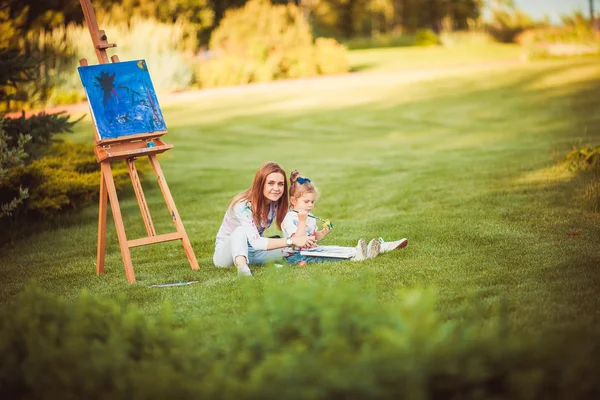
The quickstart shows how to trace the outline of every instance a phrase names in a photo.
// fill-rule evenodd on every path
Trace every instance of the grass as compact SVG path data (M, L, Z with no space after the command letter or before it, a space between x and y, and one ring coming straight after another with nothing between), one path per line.
M72 300L84 289L105 299L120 295L152 316L158 315L165 301L171 302L177 320L201 319L207 330L216 333L246 312L246 295L233 270L212 267L213 242L229 199L248 186L258 165L267 160L279 161L288 172L296 167L316 183L322 192L314 214L331 219L335 226L327 244L354 245L359 237L410 238L408 248L360 263L343 262L292 269L289 280L310 280L319 270L345 281L362 280L367 272L375 282L368 287L382 303L391 300L401 288L417 286L434 287L439 293L439 309L450 320L466 307L477 304L489 318L504 306L515 330L540 330L562 333L576 331L594 336L600 333L600 274L600 216L584 208L579 200L588 182L556 166L553 154L568 150L576 141L599 143L600 68L594 60L581 60L518 65L496 70L452 74L440 79L411 82L383 79L315 80L298 85L274 86L268 91L251 88L162 105L170 133L164 139L176 147L161 157L161 164L202 269L192 272L180 245L175 242L132 249L137 284L127 284L114 228L109 214L106 275L95 276L97 208L93 205L76 214L43 223L36 233L0 250L0 304L7 305L30 281ZM146 194L158 233L174 231L158 187L147 178ZM120 202L129 239L146 235L135 198L130 191ZM199 284L167 289L150 289L149 284L196 280ZM76 140L91 140L92 125L88 120L78 125ZM260 286L273 266L254 267L254 285Z
M373 49L350 50L348 54L351 71L358 71L368 70L373 71L393 71L439 67L459 66L464 64L516 60L520 58L522 50L519 45L511 44L504 44L490 43L478 45L459 45L448 47L437 46L427 47L412 47Z

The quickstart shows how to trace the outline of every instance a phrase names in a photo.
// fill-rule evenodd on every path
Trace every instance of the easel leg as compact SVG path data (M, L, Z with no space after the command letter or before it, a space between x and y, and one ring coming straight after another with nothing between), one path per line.
M104 172L101 170L100 179L99 208L98 231L97 256L97 261L96 270L97 274L104 274L105 253L106 245L107 199L107 193Z
M155 231L150 213L141 184L138 173L136 168L134 159L127 159L126 162L132 183L138 202L138 203L142 216L148 235L149 236L157 236Z
M198 270L199 266L195 256L190 242L182 222L167 184L163 176L162 170L157 160L155 155L149 155L149 160L154 170L158 182L168 207L177 230L182 236L182 243L187 257L191 267L194 270Z
M125 231L115 186L109 161L105 161L101 163L101 170L106 184L106 188L110 202L112 212L123 259L127 280L131 283L136 281L133 269L130 252L128 245Z

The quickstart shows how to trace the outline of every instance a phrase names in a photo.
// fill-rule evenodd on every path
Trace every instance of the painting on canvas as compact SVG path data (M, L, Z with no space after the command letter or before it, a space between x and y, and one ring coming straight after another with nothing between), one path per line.
M166 127L150 77L145 60L139 60L78 67L79 73L89 101L92 114L99 136L100 140L110 139L139 134L165 131Z

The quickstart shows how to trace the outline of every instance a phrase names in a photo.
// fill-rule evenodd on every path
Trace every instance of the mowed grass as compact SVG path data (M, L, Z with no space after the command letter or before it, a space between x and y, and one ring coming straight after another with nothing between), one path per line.
M517 44L504 44L490 43L478 45L458 45L450 47L435 46L427 47L404 47L377 49L369 49L353 50L348 53L348 57L352 71L394 71L416 69L453 67L475 63L489 63L516 60L520 60L523 49Z
M341 281L360 281L383 302L391 300L401 288L434 287L439 293L439 308L449 320L457 317L465 307L477 307L488 318L505 309L515 330L577 331L592 335L600 334L600 216L585 210L582 198L586 177L579 177L558 166L556 158L578 142L599 144L600 67L595 60L538 63L453 74L431 80L410 81L404 74L312 80L296 85L259 86L213 93L162 106L169 130L164 139L176 147L159 159L202 269L192 272L180 244L175 242L132 249L137 283L127 284L115 231L109 212L105 275L96 276L97 206L40 226L40 231L0 251L0 303L6 305L31 282L73 300L83 289L103 298L121 297L155 317L168 300L178 320L201 319L213 333L234 322L246 309L247 293L233 270L212 267L213 241L230 198L248 187L259 164L270 159L281 163L288 172L297 168L313 180L322 192L314 214L331 219L336 226L325 243L353 246L359 237L409 238L409 247L362 263L343 262L292 268L283 280L309 280L321 273ZM146 175L145 190L158 233L175 231L153 176ZM129 239L146 236L136 200L131 191L122 195L120 204ZM253 285L260 286L275 267L253 267ZM77 126L76 140L93 139L90 119ZM200 282L186 287L155 289L148 285L193 280Z

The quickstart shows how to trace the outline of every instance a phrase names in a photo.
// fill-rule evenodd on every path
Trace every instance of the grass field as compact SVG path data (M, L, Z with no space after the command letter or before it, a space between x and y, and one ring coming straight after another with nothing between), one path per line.
M445 67L463 65L473 63L486 63L511 60L519 60L523 49L518 45L512 44L484 44L480 45L461 45L453 47L413 47L374 49L353 50L348 53L351 71L396 71L408 69L419 69L437 67Z
M381 79L315 80L308 84L273 86L272 90L238 90L162 105L170 133L164 139L176 147L159 159L202 269L191 271L180 244L171 243L132 249L137 284L127 284L114 228L109 214L106 275L95 276L97 206L91 206L76 214L43 224L38 232L0 251L0 304L7 305L30 281L72 300L84 289L105 299L120 295L152 316L158 315L164 301L170 301L177 320L202 319L215 333L245 312L245 294L234 271L212 267L213 241L230 198L248 186L258 165L267 160L279 161L288 172L297 167L317 184L322 194L314 213L333 220L335 227L326 244L354 245L359 237L410 238L408 248L361 263L343 262L293 269L287 280L310 280L319 271L346 281L369 280L367 290L375 292L381 303L392 299L399 288L419 286L434 287L439 293L439 308L449 320L465 307L476 303L488 317L505 305L515 330L577 331L592 335L600 334L600 215L588 212L582 195L589 176L577 176L558 165L556 160L577 143L599 144L600 68L595 60L535 63L478 71L457 72L441 78L411 82L386 75ZM144 189L159 233L174 231L159 189L148 174ZM143 237L145 232L134 196L130 191L120 197L128 238ZM170 289L150 289L147 285L198 279L199 284ZM75 140L91 140L92 127L89 119L78 125ZM274 266L253 267L255 285L260 286L266 274L274 272Z

